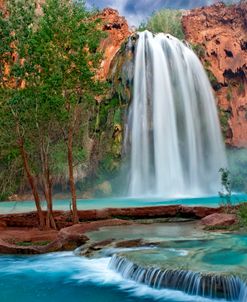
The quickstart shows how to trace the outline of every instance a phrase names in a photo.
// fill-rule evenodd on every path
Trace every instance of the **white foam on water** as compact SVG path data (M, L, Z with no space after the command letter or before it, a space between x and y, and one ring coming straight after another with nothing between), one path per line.
M173 252L176 254L180 255L181 256L186 256L190 253L189 252L188 250L177 249L173 248L166 248L165 250Z
M80 265L81 269L81 273L75 274L70 278L79 282L91 282L102 285L112 285L116 286L122 290L126 291L133 295L137 297L141 297L145 298L149 297L161 301L188 302L222 302L226 300L222 299L214 299L214 300L206 298L193 296L193 297L182 292L173 290L165 289L160 290L151 288L151 287L123 278L120 274L114 271L109 268L109 264L111 259L110 257L95 259L88 259L82 257Z
M0 273L3 278L5 274L24 274L22 273L32 274L35 272L39 274L56 275L60 274L65 275L62 280L66 283L75 282L81 283L90 282L96 285L103 286L113 286L118 288L122 291L124 291L133 296L153 299L158 301L181 302L226 302L222 299L211 299L195 296L191 296L180 291L165 289L160 290L123 278L120 274L109 268L109 265L111 258L109 257L94 259L87 259L89 258L75 256L73 252L60 252L58 253L52 253L44 255L34 256L29 257L23 256L14 258L11 256L1 256L1 260L4 265L0 265ZM245 296L244 291L242 296Z

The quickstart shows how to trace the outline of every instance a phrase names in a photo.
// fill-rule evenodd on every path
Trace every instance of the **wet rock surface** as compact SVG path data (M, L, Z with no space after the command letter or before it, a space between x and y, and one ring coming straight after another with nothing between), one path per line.
M88 238L84 233L95 230L102 227L111 226L127 225L131 223L131 222L126 221L118 219L111 219L109 220L104 220L92 222L77 224L70 227L63 228L59 231L50 230L46 231L40 231L36 229L25 228L21 229L11 230L9 229L4 232L1 232L0 237L0 253L15 254L39 254L52 252L56 251L73 250L87 242ZM41 246L36 244L38 240L42 239L48 242ZM49 239L51 241L47 241Z
M137 248L145 248L157 246L159 245L159 242L150 242L140 238L139 239L125 240L118 240L111 238L113 239L109 239L98 242L90 242L87 244L80 247L75 251L76 255L84 256L89 257L96 257L101 255L102 257L102 253L107 256L111 256L118 252L122 250L129 250Z

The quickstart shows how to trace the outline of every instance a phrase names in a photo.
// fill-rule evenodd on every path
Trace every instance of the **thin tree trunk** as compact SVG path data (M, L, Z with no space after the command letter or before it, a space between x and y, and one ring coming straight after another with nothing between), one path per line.
M53 212L52 193L52 182L50 177L50 173L48 163L48 157L46 151L44 150L44 146L43 142L41 142L40 151L42 167L42 178L43 188L47 205L46 228L50 228L57 229L55 221L53 216Z
M44 229L45 225L44 215L43 214L40 202L40 199L35 181L33 177L28 163L27 154L25 150L22 138L20 138L19 145L20 150L22 159L23 161L24 167L29 183L31 187L34 198L38 216L39 220L39 225L41 229Z
M73 159L73 126L69 127L68 135L67 150L68 159L69 175L69 179L70 187L72 202L73 222L75 224L79 222L78 212L77 205L76 190L74 178Z

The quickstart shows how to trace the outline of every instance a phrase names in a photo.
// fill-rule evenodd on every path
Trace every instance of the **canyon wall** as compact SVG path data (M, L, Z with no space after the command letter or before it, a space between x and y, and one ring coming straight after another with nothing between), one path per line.
M100 49L103 53L103 59L101 63L101 67L98 72L99 79L104 80L107 78L110 71L110 66L112 62L114 57L121 47L123 43L128 37L131 33L127 22L125 18L119 15L118 11L110 8L106 8L96 16L101 20L102 29L106 34L106 38L101 41Z
M247 3L246 1L236 5L227 5L220 3L207 7L199 8L184 12L182 21L185 38L192 46L194 50L200 58L208 74L210 80L215 91L219 112L220 121L226 144L233 147L247 147ZM131 34L125 19L119 16L117 11L110 9L106 9L99 15L103 22L103 30L107 31L108 36L102 43L102 48L105 54L105 58L102 62L102 68L99 72L101 79L109 77L113 80L113 84L114 88L121 98L128 101L131 97L131 85L133 81L133 65L134 47L130 49L129 44L124 42ZM132 35L133 39L139 38L135 35Z
M185 13L182 20L186 40L190 42L206 68L217 98L221 123L225 138L227 144L234 147L247 147L247 1L236 5L232 5L228 6L222 3L216 4L212 6L194 9Z

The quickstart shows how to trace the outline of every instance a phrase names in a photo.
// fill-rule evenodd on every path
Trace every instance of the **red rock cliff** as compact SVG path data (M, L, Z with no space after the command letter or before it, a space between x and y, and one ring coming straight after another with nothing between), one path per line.
M201 59L211 75L210 77L214 82L214 88L216 92L222 125L225 135L227 144L238 147L247 147L247 2L236 5L227 6L222 3L216 4L212 6L191 10L183 16L183 25L186 38L188 41L196 46L201 45L204 49Z
M100 69L97 76L101 79L106 79L109 73L110 66L113 59L120 48L123 42L128 38L131 33L129 27L125 18L119 15L118 11L110 8L107 8L100 12L97 17L102 20L102 29L107 33L107 37L101 43L100 47L103 52L103 58Z

